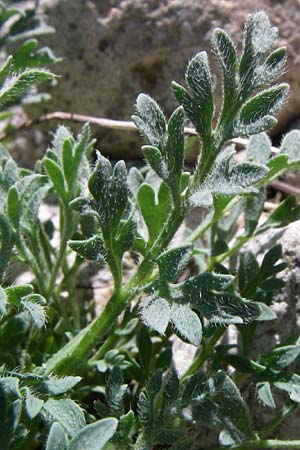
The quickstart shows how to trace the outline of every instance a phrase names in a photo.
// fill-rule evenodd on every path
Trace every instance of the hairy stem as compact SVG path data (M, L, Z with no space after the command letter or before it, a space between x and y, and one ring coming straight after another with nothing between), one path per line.
M64 375L75 373L80 373L84 368L93 348L101 339L108 329L111 324L115 322L127 303L135 297L136 293L136 288L150 280L155 264L155 258L160 252L170 241L174 235L182 221L186 212L186 206L180 208L174 208L160 234L155 242L131 279L123 289L115 291L111 298L108 302L101 315L94 319L91 323L72 339L57 353L50 358L46 364L46 374L53 373Z
M111 323L115 323L116 319L123 310L126 304L134 298L138 287L150 281L155 267L155 260L161 251L165 249L175 234L184 219L188 209L188 197L191 191L186 194L186 197L179 198L173 208L160 233L148 252L144 259L139 266L136 272L126 286L122 289L116 289L101 315L95 319L56 354L46 362L46 373L69 374L77 372L85 366L88 359L93 348L101 339L106 332ZM195 173L195 178L201 183L213 164L214 160L211 156L205 166L205 171L201 170L200 174Z
M93 356L94 357L90 358L89 363L92 363L99 360L103 358L107 351L110 350L115 343L118 337L114 332L113 332L109 334L109 335L101 346L96 352Z
M211 257L207 270L209 271L213 270L215 263L220 263L234 254L251 238L251 235L247 236L240 236L237 240L237 241L231 248L231 249L224 253L215 257Z
M54 289L58 273L62 265L66 250L67 242L70 237L73 226L72 214L71 214L67 205L61 205L61 215L60 219L61 239L58 253L52 272L48 286L47 293L50 297Z

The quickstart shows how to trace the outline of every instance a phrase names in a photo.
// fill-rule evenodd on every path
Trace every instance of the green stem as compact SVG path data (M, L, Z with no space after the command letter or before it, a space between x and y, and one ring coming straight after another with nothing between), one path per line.
M59 375L65 375L75 373L81 373L86 366L86 362L94 345L98 342L106 331L109 325L114 322L123 309L124 303L132 297L132 293L126 291L121 294L113 294L103 311L102 314L92 321L90 325L89 325L73 338L61 349L48 360L46 364L46 374L55 373Z
M75 333L79 332L81 328L81 319L80 308L74 283L75 279L69 277L66 283L66 285L68 292L69 300L71 305L72 313L73 329Z
M24 243L23 237L20 234L20 230L17 230L17 232L16 245L19 250L21 254L23 259L25 259L33 272L37 282L41 295L45 296L46 292L46 287L44 278L34 257L30 251L26 246Z
M216 154L216 149L214 148L215 140L213 136L206 142L202 142L202 147L200 157L198 161L197 167L192 179L189 189L189 192L193 193L195 189L197 189L202 182L208 174L215 160Z
M76 336L72 339L58 352L50 358L46 364L46 374L54 373L63 375L75 373L82 371L93 348L101 339L111 324L115 322L127 303L135 297L136 293L136 288L150 280L155 264L155 258L159 253L171 240L185 216L186 208L182 204L181 208L174 208L161 232L128 284L120 291L115 291L111 298L108 302L101 315L97 317L85 328Z
M218 212L218 214L212 214L212 217L206 221L204 220L192 233L188 238L188 242L194 243L197 239L201 238L206 231L220 219L220 217L225 215L225 214L241 199L237 196L230 201L222 211Z
M214 257L212 257L208 265L207 271L212 271L215 264L216 263L220 263L234 254L249 240L251 236L240 236L237 241L231 248L230 250L218 256Z
M91 352L93 348L99 341L107 331L111 323L115 323L116 319L123 310L126 304L135 297L137 288L143 284L151 281L156 257L169 243L178 229L184 218L188 209L188 198L189 192L185 198L180 198L174 206L159 235L142 262L133 276L125 288L116 290L100 316L95 319L56 354L51 357L46 364L46 373L69 374L77 372L85 366ZM195 174L200 182L205 178L206 174L210 169L214 161L210 152L208 160L205 165L205 170L202 168L199 175ZM56 282L53 276L53 282Z
M108 248L110 253L108 258L108 262L111 273L113 277L114 285L114 291L116 292L120 292L122 287L123 270L122 265L122 259L115 251L115 243L113 235L113 234L110 229L105 238L106 249L107 248Z
M115 343L118 337L114 332L113 332L109 334L109 335L102 345L101 346L89 361L89 363L94 363L92 362L98 361L103 358L107 351L110 350Z
M58 253L48 285L48 289L47 290L48 296L52 296L51 295L54 289L58 273L61 267L65 255L67 244L68 239L69 239L72 232L73 227L72 212L71 214L67 205L61 204L61 216L60 220L61 222L60 226L61 230L61 239Z
M288 440L266 439L259 440L252 441L246 441L241 444L234 445L226 447L219 447L210 450L220 450L224 449L229 450L238 450L259 449L259 450L266 449L277 449L281 450L285 449L289 449L300 450L300 440Z
M210 355L211 355L216 344L223 335L227 328L225 327L220 327L215 330L215 331L203 348L202 352L197 356L196 357L191 365L187 371L183 374L182 379L183 379L192 375L200 369L206 361Z

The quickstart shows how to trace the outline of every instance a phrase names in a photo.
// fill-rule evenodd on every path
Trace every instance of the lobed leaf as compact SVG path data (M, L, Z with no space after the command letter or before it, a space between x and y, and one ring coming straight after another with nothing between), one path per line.
M228 151L221 156L213 170L204 180L204 182L190 195L190 201L193 206L204 206L211 205L213 201L213 196L222 196L226 197L231 196L258 193L258 190L254 187L255 183L264 177L267 173L267 169L264 165L246 161L235 165L232 165L231 161L235 151L228 152Z
M78 376L68 376L66 377L59 378L55 377L49 377L49 379L43 383L44 386L48 393L49 393L53 395L60 395L65 393L69 391L75 386L82 380L82 378Z
M237 443L248 437L248 438L254 435L250 418L247 408L238 388L228 375L221 371L218 371L214 378L212 387L211 388L211 393L215 402L218 404L218 416L233 440Z
M32 394L29 388L26 388L25 406L26 412L31 421L33 419L40 413L42 406L43 408L44 400L40 399Z
M271 49L275 38L277 34L277 28L271 26L270 22L267 16L262 10L248 16L245 25L243 40L243 52L240 60L239 69L239 75L242 87L242 91L245 97L247 97L255 87L258 87L258 80L255 75L255 71L264 63L264 61ZM263 78L262 77L261 84L265 84L268 80Z
M200 52L189 62L186 73L186 81L192 92L193 96L193 100L190 107L193 111L192 117L189 117L191 119L200 135L207 135L211 128L211 123L214 112L214 104L212 92L211 75L208 62L207 53L205 52ZM186 113L189 116L189 112L187 109ZM180 101L179 98L176 99Z
M6 79L3 85L0 90L0 109L2 110L6 107L10 106L17 102L21 97L28 93L31 86L44 82L52 80L54 76L51 72L41 69L27 69L19 74L18 74Z
M112 414L117 416L121 416L124 411L123 402L123 398L126 392L127 388L127 384L122 384L123 382L121 370L119 366L114 366L111 371L105 387L105 396L106 402L109 407Z
M229 293L224 290L228 284L232 282L232 278L228 276L211 273L202 273L183 282L177 285L183 302L188 303L204 317L212 323L216 324L245 323L255 320L260 316L261 311L256 302L247 301L235 294ZM178 294L178 300L180 299Z
M57 163L52 160L48 158L44 158L43 163L44 161L45 168L50 179L57 193L62 200L67 201L67 198L65 182L63 173L60 167Z
M257 230L256 234L263 232L270 228L275 228L287 226L289 224L300 219L300 205L298 205L294 196L289 196L280 203L278 207L271 212L268 216L265 222L260 225Z
M276 347L273 351L266 355L262 355L260 358L263 363L271 367L276 368L282 369L290 365L299 356L300 352L300 345L287 345L289 346Z
M23 308L30 316L35 327L39 329L46 325L46 314L45 309L42 303L46 300L38 294L31 294L22 298L20 302Z
M93 173L90 178L88 183L89 189L96 202L100 223L103 228L106 229L117 226L122 216L127 205L128 198L127 187L127 176L126 167L124 161L120 161L112 168L109 161L98 153L96 165Z
M260 188L257 196L253 197L249 197L245 199L245 233L248 237L253 234L257 228L258 222L263 211L265 202L266 196L265 188Z
M168 168L166 162L163 158L160 150L153 146L147 145L142 147L142 150L145 157L147 161L152 169L158 176L164 180L168 179L169 172L168 174Z
M254 85L259 86L269 83L281 76L284 72L286 66L287 58L287 52L286 47L281 47L272 52L266 59L264 63L256 67L254 71Z
M100 262L103 262L108 252L105 249L103 239L99 235L95 235L88 239L82 240L69 240L68 245L82 257L88 260L92 260Z
M2 214L0 214L0 240L1 244L0 251L0 282L1 282L3 275L5 269L9 261L13 247L14 243L14 237L13 232L9 223L6 217Z
M152 187L148 183L143 183L140 187L137 194L137 200L144 220L148 230L148 241L153 243L160 231L170 211L171 199L171 195L168 186L163 182L160 187L158 192L157 201L155 197L155 193Z

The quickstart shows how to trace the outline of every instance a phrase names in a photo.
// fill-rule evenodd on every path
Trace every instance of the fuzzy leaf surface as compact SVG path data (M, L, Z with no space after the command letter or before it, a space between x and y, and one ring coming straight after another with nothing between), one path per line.
M143 305L142 312L142 319L146 325L153 329L159 333L164 334L168 325L170 318L170 312L171 314L169 303L164 299L154 295L153 296L147 297Z
M108 417L104 419L100 420L86 426L75 435L71 441L69 445L68 450L99 450L103 449L105 445L112 437L115 433L118 425L117 419Z

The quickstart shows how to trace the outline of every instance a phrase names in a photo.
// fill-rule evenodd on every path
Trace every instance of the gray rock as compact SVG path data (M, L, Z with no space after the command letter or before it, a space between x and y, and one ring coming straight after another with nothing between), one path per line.
M286 340L293 334L300 334L300 230L300 221L297 221L284 228L268 231L251 240L247 248L251 250L257 255L258 259L262 259L263 255L275 244L281 244L283 251L283 261L287 263L287 268L279 275L285 282L285 287L273 297L272 306L277 315L278 319L270 322L263 322L257 327L256 342L256 348L254 348L254 353L262 353L270 351L274 346Z
M38 115L42 112L60 110L116 119L128 120L134 109L134 103L138 93L142 91L151 95L161 104L166 113L170 114L176 105L170 89L171 80L182 82L187 61L200 50L209 49L209 41L214 27L223 27L241 47L243 21L247 14L258 9L265 9L272 21L281 30L278 45L288 44L290 57L288 71L284 78L291 84L292 94L286 107L279 117L281 129L290 120L298 114L300 103L299 65L300 13L299 4L294 0L246 0L242 1L218 0L201 1L195 0L78 0L41 0L40 4L46 23L56 28L56 34L47 37L47 44L60 56L64 59L55 70L61 77L52 92L53 98L34 111L33 115ZM114 158L135 158L139 153L139 144L137 136L134 132L120 132L96 128L94 130L100 141L100 149Z
M300 225L300 221L297 221L284 228L268 231L252 240L248 245L248 249L252 250L261 260L263 256L273 245L281 243L283 250L283 260L287 263L287 267L279 276L284 280L286 284L284 288L274 296L271 307L277 313L277 319L273 321L260 323L256 330L256 334L254 340L253 357L269 352L277 345L285 343L288 338L300 335ZM250 407L252 411L255 423L258 429L265 425L269 424L274 417L274 413L270 408L259 405L254 387L249 385L249 380L246 379L243 384L243 395ZM300 414L299 411L294 413L278 426L274 432L278 438L285 439L299 439L299 426ZM280 391L274 390L276 403L278 406L288 399L288 395Z

